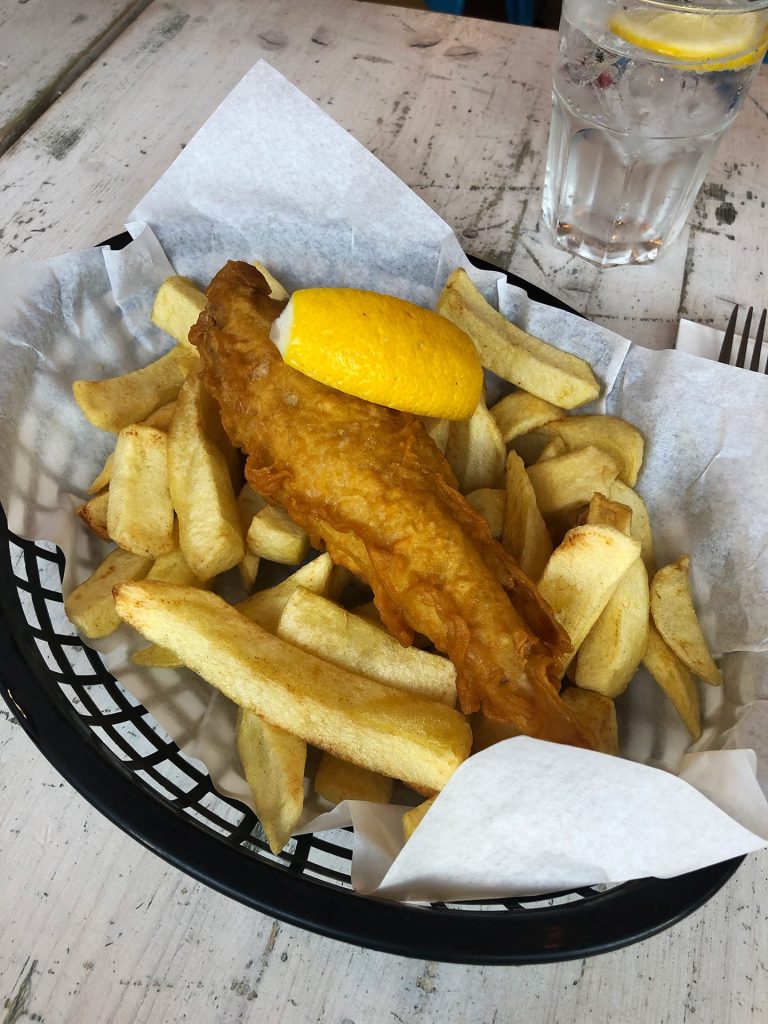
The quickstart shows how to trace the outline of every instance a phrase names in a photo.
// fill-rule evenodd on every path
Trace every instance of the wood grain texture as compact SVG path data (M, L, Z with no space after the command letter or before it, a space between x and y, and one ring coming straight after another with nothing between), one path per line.
M759 152L768 110L768 72L763 68L742 113L720 149L693 217L691 227L658 265L602 271L554 248L542 232L540 206L549 117L550 70L556 43L556 33L408 10L334 0L313 7L277 0L255 4L234 0L218 5L214 16L204 0L153 3L0 162L0 254L15 258L32 258L90 245L121 229L123 218L242 75L259 57L269 60L367 146L453 226L466 249L547 288L593 318L652 348L671 345L679 314L724 327L733 302L761 301L749 293L765 264L764 204L768 196L768 165Z
M16 262L90 245L121 229L123 218L247 69L264 56L389 165L454 227L466 248L552 290L595 318L647 344L668 345L679 313L724 325L732 300L760 301L765 289L768 172L761 147L768 116L768 82L765 69L708 178L688 233L660 266L601 272L552 248L541 234L539 208L549 114L549 71L556 41L553 33L336 0L307 5L285 0L221 0L214 6L201 0L155 1L0 160L0 253ZM768 1019L768 855L752 855L724 890L687 920L640 945L586 961L527 968L482 968L419 962L361 950L281 925L197 884L115 829L58 777L5 709L0 709L0 998L4 1022L266 1021L365 1024L431 1021L455 1024L603 1022L614 1024L745 1024ZM23 40L29 54L42 44L37 28Z
M59 0L54 4L41 0L18 0L0 5L0 154L9 146L52 104L152 0L103 0L98 4L90 4L81 0Z

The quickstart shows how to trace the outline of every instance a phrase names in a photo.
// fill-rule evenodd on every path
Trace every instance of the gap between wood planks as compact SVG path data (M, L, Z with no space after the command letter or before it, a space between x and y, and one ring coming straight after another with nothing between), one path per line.
M88 43L82 51L74 56L48 83L44 84L33 98L25 105L23 109L0 130L0 156L8 150L49 108L101 55L123 32L134 21L152 4L154 0L133 0L101 33Z

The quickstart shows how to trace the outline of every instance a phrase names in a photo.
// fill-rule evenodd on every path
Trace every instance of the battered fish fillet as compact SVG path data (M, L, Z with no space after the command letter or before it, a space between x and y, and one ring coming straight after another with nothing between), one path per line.
M327 549L333 559L369 583L383 621L405 646L412 642L414 630L426 635L456 665L460 706L466 715L480 709L490 717L511 723L523 734L579 746L593 745L559 698L559 665L569 642L534 586L491 535L486 522L459 493L452 471L418 418L355 398L318 383L286 365L268 336L271 324L284 305L269 298L265 278L249 264L230 261L215 277L207 292L208 304L189 336L201 353L204 384L219 402L224 426L233 442L247 453L245 477L260 494L285 509L308 533L314 546Z

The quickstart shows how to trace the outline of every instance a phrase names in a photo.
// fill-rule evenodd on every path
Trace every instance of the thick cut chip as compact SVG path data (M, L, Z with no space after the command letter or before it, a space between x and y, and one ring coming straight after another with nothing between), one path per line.
M600 388L588 362L558 349L516 327L490 306L474 286L464 270L458 268L451 275L438 300L437 311L450 320L471 337L477 347L482 365L502 378L560 408L571 409L593 400L599 396Z
M280 564L297 565L303 561L309 550L309 538L303 528L297 525L283 509L271 505L267 505L254 515L247 532L246 542L248 551L254 555Z
M451 421L444 453L458 480L460 490L464 493L481 488L493 488L499 486L503 478L506 450L496 423L482 399L469 420Z
M540 426L537 432L548 440L558 436L571 452L591 445L607 452L617 462L619 478L630 486L634 486L643 461L644 441L642 434L633 426L623 420L608 415L585 415L581 416L569 416Z
M390 803L393 790L393 780L380 774L342 760L324 751L321 757L314 779L314 789L317 794L332 803L337 804L344 800L359 800L380 803Z
M676 562L662 568L654 575L650 591L650 606L654 624L667 644L694 674L712 685L722 685L723 678L713 659L701 629L695 609L690 586L690 558L684 555Z
M77 507L75 512L88 528L98 536L105 540L110 540L107 518L109 495L109 491L104 491Z
M626 571L600 616L580 647L575 666L571 673L574 682L580 687L613 698L624 691L638 669L647 644L649 605L648 574L640 557ZM585 519L586 523L613 527L627 536L631 535L632 510L627 506L611 500L600 494L595 494L590 502Z
M507 456L505 514L502 535L502 545L516 560L525 573L534 581L539 579L553 550L552 540L537 503L533 486L521 459L513 450Z
M306 741L264 721L257 714L241 708L238 712L236 735L237 748L252 796L253 804L273 853L278 854L288 841L301 816L304 800L304 777L307 749Z
M561 698L579 723L595 741L595 749L603 753L614 755L618 755L618 736L616 715L614 702L606 696L589 690L583 690L570 685L561 691Z
M544 445L535 461L542 462L552 458L566 454L567 449L565 444L560 437L553 437Z
M174 275L165 280L158 290L152 311L151 318L155 325L169 334L180 344L189 345L188 336L190 328L196 323L202 311L206 308L207 300L205 294L201 291L189 280L181 276Z
M506 498L506 493L505 489L489 488L480 488L465 495L471 506L482 515L489 525L493 537L497 540L501 539L503 528Z
M158 557L147 575L147 580L157 580L186 586L205 587L210 586L210 581L204 581L197 576L190 567L180 549L176 545L173 550Z
M507 444L544 424L563 417L563 411L554 405L525 391L518 390L500 399L490 410L499 428L503 442Z
M337 598L346 585L349 578L348 571L333 564L328 553L323 553L303 566L279 584L255 593L235 606L241 613L271 632L276 632L277 626L286 603L297 588L302 587L332 599ZM132 655L132 659L135 663L151 667L168 668L183 667L183 663L174 652L154 644Z
M87 637L95 639L110 635L121 625L121 619L115 609L113 587L123 582L144 579L152 565L152 559L116 548L107 556L90 577L71 592L64 600L64 607L69 620Z
M573 649L566 662L572 658L597 620L626 571L639 555L640 547L637 542L609 527L584 525L572 528L551 556L538 583L539 591L569 636Z
M145 367L122 376L96 381L79 380L73 383L73 394L84 415L95 426L106 431L117 433L124 427L143 421L159 407L176 399L190 367L197 357L196 350L182 348L177 345L169 352Z
M326 598L299 586L286 604L277 627L278 636L315 655L344 668L424 698L438 701L451 707L456 704L456 672L452 663L444 657L415 649L402 647L398 641L377 627L347 611Z
M616 479L611 485L607 495L614 501L619 502L629 507L632 511L631 536L641 544L641 556L645 564L649 577L652 578L656 570L654 546L649 516L646 505L638 493L620 480Z
M143 421L145 425L154 427L167 433L169 429L176 403L174 400L160 407L153 412Z
M141 424L124 428L118 435L109 494L107 525L110 536L121 548L154 558L174 550L174 512L169 488L168 471L168 435L158 429Z
M429 417L421 417L426 431L440 451L445 454L450 433L451 421L446 419L433 418Z
M111 478L114 458L114 452L111 452L107 457L101 469L87 490L92 494L97 494L109 486Z
M178 518L180 547L193 572L202 579L209 579L239 563L245 551L238 510L229 470L225 458L209 436L207 426L214 416L218 419L218 411L203 387L197 372L192 372L188 377L179 395L169 434L168 464L171 499Z
M538 506L544 519L576 509L590 502L595 492L607 493L618 473L618 467L612 456L592 445L580 450L570 452L530 466L527 472L535 493Z
M623 693L637 671L646 649L649 617L648 575L642 560L639 556L627 569L599 617L580 646L572 677L577 686L613 698Z
M632 509L627 505L613 500L598 492L594 494L587 509L584 521L588 524L592 524L610 526L628 536L632 536L631 524L632 520Z
M258 260L253 260L252 265L261 273L265 280L269 289L269 294L271 298L277 301L283 301L289 299L289 294L280 281L276 279L266 266Z
M402 819L404 843L409 840L418 826L434 803L435 797L431 797L404 813Z
M697 740L701 734L701 720L699 696L694 675L667 644L651 622L649 626L648 642L642 662L672 702L693 739Z
M334 666L270 634L210 592L156 582L125 584L115 590L118 615L153 642L170 648L186 664L240 706L261 716L267 721L340 758L404 782L439 791L469 752L472 734L462 714L437 702L424 700Z
M246 482L238 494L237 503L243 535L247 537L248 530L255 515L266 506L266 500L249 486ZM257 577L261 558L248 550L246 545L246 550L238 568L240 577L246 592L253 590Z

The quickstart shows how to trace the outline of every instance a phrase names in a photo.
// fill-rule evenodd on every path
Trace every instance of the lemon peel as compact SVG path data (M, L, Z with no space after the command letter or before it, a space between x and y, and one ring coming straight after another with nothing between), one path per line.
M483 380L482 369L476 347L467 334L441 315L390 295L348 288L314 288L295 291L282 314L273 324L271 336L287 364L310 377L343 392L399 410L432 417L457 420L470 418L480 400Z
M734 69L747 66L760 60L768 44L765 20L758 12L745 12L730 14L711 14L692 12L670 11L659 13L651 11L639 10L616 14L610 21L609 28L612 33L632 45L661 56L671 57L682 62L697 62L694 70L715 70Z

